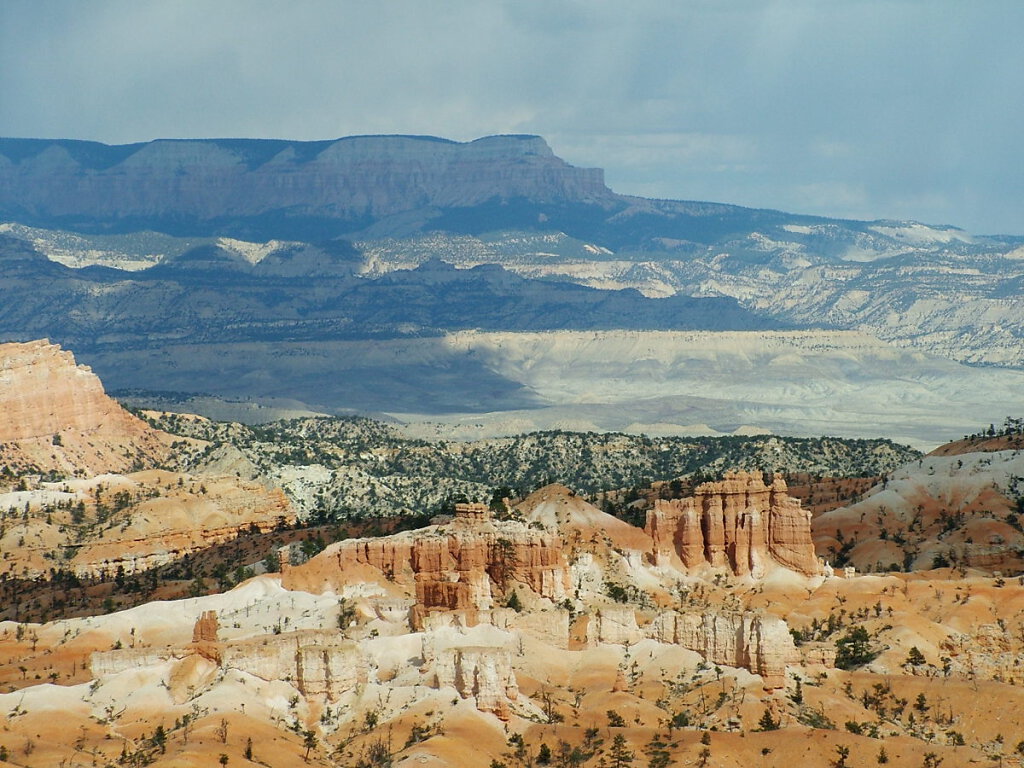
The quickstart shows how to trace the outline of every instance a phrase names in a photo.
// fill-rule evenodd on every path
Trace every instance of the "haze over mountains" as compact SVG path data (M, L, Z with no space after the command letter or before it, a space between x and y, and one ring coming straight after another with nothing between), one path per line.
M304 239L348 234L379 222L382 232L416 228L414 212L425 219L442 215L443 211L519 199L535 204L613 207L618 198L605 187L600 169L575 169L554 156L544 140L534 136L492 136L465 144L430 137L370 136L319 142L295 142L260 140L196 140L162 141L112 147L92 142L5 139L0 142L0 211L16 220L49 226L121 231L152 229L180 234L247 234L264 238L289 236ZM402 215L407 223L388 221Z
M429 137L379 136L316 142L245 140L178 140L112 147L91 142L3 139L0 148L0 271L9 300L0 305L0 336L7 341L52 337L73 350L115 389L143 390L136 402L153 402L153 390L196 393L317 413L391 413L408 422L446 422L417 428L419 434L480 436L540 428L622 429L659 433L730 432L745 425L795 434L885 435L926 446L956 436L1024 406L1024 238L975 236L949 226L836 220L710 203L653 200L617 195L604 185L601 170L570 167L536 136L494 136L463 144ZM227 405L232 417L261 421L282 411ZM222 402L193 400L193 406L224 414Z

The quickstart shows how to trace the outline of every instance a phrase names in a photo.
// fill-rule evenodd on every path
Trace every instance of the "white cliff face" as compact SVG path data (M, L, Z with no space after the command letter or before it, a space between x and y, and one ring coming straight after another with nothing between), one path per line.
M593 639L597 642L619 645L628 645L638 642L643 636L637 625L635 609L628 606L604 606L597 612L590 625L592 632Z
M433 686L438 689L455 688L463 699L473 697L479 710L497 715L500 719L508 719L510 702L515 702L519 697L519 690L512 664L512 648L516 636L487 625L482 625L469 630L455 631L447 627L423 635L423 659L431 673Z
M786 622L777 617L747 613L738 614L722 613L672 613L661 614L648 629L649 635L662 642L675 643L698 652L709 662L737 667L744 667L762 676L766 688L784 687L786 681L785 668L787 664L795 663L799 657Z

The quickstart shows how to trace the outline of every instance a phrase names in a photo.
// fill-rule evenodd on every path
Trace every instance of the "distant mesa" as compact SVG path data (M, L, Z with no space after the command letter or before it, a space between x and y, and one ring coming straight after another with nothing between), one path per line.
M441 209L463 209L491 202L504 204L514 200L564 204L609 204L616 198L604 184L602 170L575 168L554 155L542 137L513 135L486 137L465 143L419 136L360 136L328 141L308 142L249 139L165 140L118 146L72 140L0 139L0 213L28 223L56 223L117 230L149 228L184 234L206 234L258 230L293 234L300 229L334 235L363 228L380 219L419 209L434 217Z

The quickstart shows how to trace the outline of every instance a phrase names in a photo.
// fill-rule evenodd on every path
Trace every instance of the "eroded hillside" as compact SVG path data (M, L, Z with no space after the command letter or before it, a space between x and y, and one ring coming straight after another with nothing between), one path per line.
M1024 623L1024 588L1018 582L944 572L863 576L829 572L811 550L809 519L778 479L767 486L759 475L734 475L701 488L693 512L705 518L701 563L685 556L697 543L690 531L665 537L655 514L646 533L602 513L562 486L548 486L495 518L485 505L461 505L452 517L420 530L383 538L340 541L303 564L252 579L224 594L43 625L2 624L7 728L0 739L8 758L27 766L53 765L63 757L102 763L172 765L256 761L273 765L526 765L753 764L788 760L813 767L846 764L933 765L995 765L1013 754L1023 698L1017 667ZM744 541L745 562L758 561L756 573L728 554Z

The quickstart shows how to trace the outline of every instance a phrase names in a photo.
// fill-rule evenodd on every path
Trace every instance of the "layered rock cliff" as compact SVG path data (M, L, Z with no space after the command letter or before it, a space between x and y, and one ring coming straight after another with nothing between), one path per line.
M31 221L90 221L111 226L164 226L196 233L214 231L229 222L249 221L263 227L292 221L334 231L361 228L373 220L407 211L467 207L494 200L524 199L534 202L585 203L610 200L612 193L604 186L602 170L574 168L555 156L542 137L513 135L487 137L466 143L416 136L361 136L321 142L250 140L161 140L134 145L109 146L92 142L0 139L0 211Z
M759 474L741 472L728 474L723 481L703 484L697 487L693 497L679 500L658 500L647 515L646 530L654 541L655 559L661 563L679 563L688 569L704 566L727 568L738 576L762 577L772 566L780 566L807 575L818 574L819 567L811 537L810 512L801 508L798 500L788 496L785 482L779 475L767 486Z
M462 612L470 625L475 624L479 613L494 608L497 596L520 584L540 596L555 601L564 601L570 589L569 571L560 537L554 533L538 531L516 522L499 522L479 517L468 511L447 524L376 539L354 539L337 543L306 565L284 569L283 584L290 589L320 590L326 587L340 587L355 571L366 575L368 568L382 579L414 595L415 601L411 614L413 627L422 628L431 612Z
M110 676L141 667L174 662L169 674L171 692L179 699L190 698L200 693L194 686L184 697L185 691L174 691L173 680L194 664L195 657L207 660L216 668L243 672L266 681L283 680L293 681L297 690L305 696L325 696L329 701L367 682L369 667L367 658L357 645L336 632L307 630L254 640L219 642L214 631L213 639L204 639L183 647L172 646L162 649L121 649L96 652L91 655L89 663L92 674L98 677ZM205 633L211 622L216 625L216 615L211 612L197 621L196 634ZM207 676L207 683L212 682L212 676Z
M765 688L780 688L786 685L786 665L799 662L800 658L786 622L777 617L750 613L733 614L708 612L703 614L669 612L659 615L649 629L650 635L661 642L674 643L698 652L709 662L744 668L762 676Z
M512 666L512 655L509 648L499 643L481 645L472 643L471 637L455 638L444 632L426 634L423 641L423 657L425 665L432 670L433 688L451 687L457 690L462 698L474 698L478 710L494 714L504 721L509 719L511 703L519 699L519 689Z
M173 437L153 429L126 411L106 395L99 379L89 367L76 364L73 354L43 339L26 343L0 344L0 464L7 464L13 469L44 471L55 470L70 474L94 474L138 469L152 464L167 456Z

